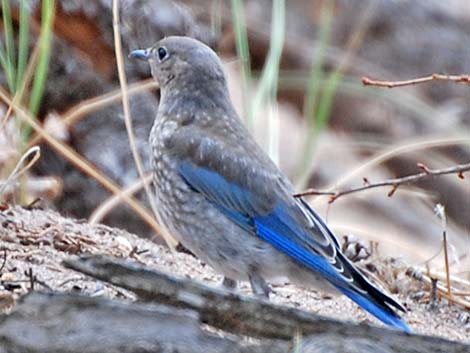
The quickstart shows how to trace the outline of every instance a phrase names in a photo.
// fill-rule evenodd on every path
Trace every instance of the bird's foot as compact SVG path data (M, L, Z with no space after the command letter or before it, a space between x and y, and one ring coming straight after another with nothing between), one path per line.
M237 281L227 277L224 277L223 280L222 285L227 289L228 289L232 290L237 288Z
M253 273L249 275L249 279L251 287L253 292L256 296L263 297L269 299L269 295L272 291L272 290L266 281L257 273Z

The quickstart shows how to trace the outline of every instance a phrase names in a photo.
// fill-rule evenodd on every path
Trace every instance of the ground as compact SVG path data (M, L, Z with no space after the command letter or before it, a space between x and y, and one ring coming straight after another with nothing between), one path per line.
M54 212L37 209L27 209L4 205L0 211L0 305L3 312L7 313L13 310L18 298L33 288L37 290L72 291L115 298L134 299L132 294L113 286L95 280L63 267L61 261L72 256L77 256L88 253L101 254L125 258L142 263L152 268L217 286L221 283L222 277L190 254L171 251L166 247L121 230L101 225L91 225L85 221L79 221L63 217ZM374 269L374 276L396 293L396 298L404 304L409 311L403 316L414 332L439 336L454 340L470 343L470 313L460 306L449 303L442 299L438 299L433 308L429 305L428 294L420 282L406 274L406 266L395 260L374 259L373 266L365 266ZM359 322L365 321L380 325L377 321L343 296L329 297L316 292L295 287L289 284L279 283L273 285L274 292L270 298L273 302L303 309L334 318ZM248 283L242 283L239 290L245 293L250 294Z

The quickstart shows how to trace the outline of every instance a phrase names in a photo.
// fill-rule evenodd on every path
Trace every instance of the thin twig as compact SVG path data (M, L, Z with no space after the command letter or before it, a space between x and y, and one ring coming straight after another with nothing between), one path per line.
M0 268L0 274L1 274L4 268L7 261L7 249L5 248L3 249L4 251L3 261L2 264Z
M391 186L392 188L388 194L389 197L393 196L398 187L405 184L416 183L416 182L430 177L449 174L457 174L458 178L464 179L464 172L470 171L470 163L458 165L442 169L431 169L421 163L416 164L423 172L399 178L391 179L375 183L371 183L364 177L364 186L336 191L324 191L313 189L308 189L305 191L295 194L294 197L299 197L313 195L330 195L331 197L329 203L336 201L340 197L350 194L355 193L369 189L387 186Z
M470 309L470 301L463 296L450 296L447 292L447 288L442 285L438 279L431 273L422 273L418 276L416 276L414 271L411 269L413 271L407 271L406 274L411 276L417 280L421 281L427 285L431 288L433 285L433 278L437 281L435 285L436 287L436 294L441 296L445 298L450 302L460 305L467 309Z
M26 272L25 270L25 275L28 277L30 285L30 291L34 291L34 286L36 279L36 277L33 272L33 269L30 267Z
M139 179L134 182L125 188L119 193L111 196L107 199L102 202L91 214L89 218L89 224L95 224L100 223L109 212L119 204L123 201L123 194L131 196L144 187L144 184L150 184L152 177L150 174L144 175L144 179Z
M449 296L452 296L451 287L450 276L450 272L448 255L448 251L447 244L448 244L447 239L447 233L445 229L443 231L443 238L444 256L445 262L446 276L446 280L447 292Z
M40 150L39 146L33 146L25 152L17 163L14 169L7 178L5 182L0 183L0 195L5 191L7 187L12 181L16 179L33 166L40 157ZM32 158L27 162L25 166L22 166L30 156Z
M443 234L443 239L444 253L445 263L446 275L446 279L447 291L449 295L452 295L451 291L450 278L450 274L449 263L448 254L447 243L448 245L447 238L447 233L444 229Z
M438 281L437 286L437 293L448 300L448 301L462 306L467 309L470 309L470 301L469 301L464 298L457 297L453 296L451 296L447 293L447 289L442 286L441 286ZM432 280L429 280L430 285L431 284ZM427 277L423 277L424 280Z
M33 76L34 70L35 69L39 53L39 42L37 42L30 57L27 67L20 86L15 93L13 100L15 103L21 103L26 87L28 87ZM11 114L12 110L12 105L9 105L8 109L5 115L2 119L0 123L0 129L1 131L8 120ZM29 146L30 147L34 145L34 143Z
M13 100L4 89L0 86L0 99L4 101L7 104L12 106L16 112L18 117L28 124L55 150L79 169L96 180L105 188L115 194L119 194L122 189L88 162L82 156L69 146L54 138L46 131L39 124L20 104L14 104ZM161 227L155 220L148 210L133 198L124 194L123 197L124 201L151 227L159 234L161 234Z
M470 140L467 135L464 137L436 138L420 140L416 141L414 138L412 142L399 143L398 145L391 146L352 169L332 182L326 189L328 191L332 191L341 187L347 182L373 168L390 160L395 157L400 156L407 153L416 152L420 150L438 147L452 146L461 144L466 145L470 145Z
M122 47L120 29L119 0L113 0L112 6L113 18L113 29L115 52L119 79L121 88L124 117L127 133L128 133L129 143L139 176L141 180L145 180L145 174L143 164L137 148L133 131L128 94L127 81L124 68L124 61L122 53ZM150 186L145 182L143 186L149 201L150 206L160 225L160 234L164 239L169 248L172 249L177 245L177 242L164 225L158 212L156 205Z
M62 123L67 127L75 124L78 120L91 113L117 102L122 99L122 93L120 89L118 89L87 100L83 101L69 109L67 111L60 115ZM133 84L129 86L127 92L129 96L132 96L158 87L157 83L152 79L148 79ZM37 144L42 141L42 137L36 134L30 141L29 145Z
M453 292L453 295L456 296L469 296L470 298L470 292L463 292L459 291L457 292Z
M431 287L429 297L429 306L432 310L436 309L437 297L437 282L438 280L434 278L431 278Z
M464 286L468 287L470 291L470 281L464 279L453 274L450 274L450 278L451 282L457 285ZM430 273L431 276L440 279L441 281L445 280L446 276L446 273L440 271L432 270ZM418 267L417 270L421 272L423 272L425 269L421 267Z
M374 80L364 76L361 79L363 85L368 85L373 86L390 88L406 86L419 84L437 80L450 81L460 84L470 85L470 75L448 75L435 73L431 75L423 77L408 80L400 81L394 81Z
M443 241L442 246L444 255L445 273L445 277L447 289L447 295L452 296L451 284L450 279L450 270L448 252L447 229L447 219L444 205L438 203L435 207L435 212L441 221Z

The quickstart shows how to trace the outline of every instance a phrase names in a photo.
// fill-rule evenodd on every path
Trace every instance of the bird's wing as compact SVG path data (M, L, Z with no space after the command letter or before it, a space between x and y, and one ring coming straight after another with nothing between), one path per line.
M188 185L205 196L215 206L240 226L261 237L268 242L274 244L285 252L303 262L312 257L318 258L316 266L324 267L323 271L330 271L330 267L338 266L334 272L345 279L346 273L339 273L343 270L340 263L336 261L338 244L335 238L317 215L304 207L303 202L294 198L289 184L272 163L263 158L250 155L238 145L229 145L217 138L199 132L192 127L191 132L178 134L172 141L173 150L179 150L179 172Z
M191 132L177 134L172 141L173 151L179 160L179 172L181 176L190 187L203 195L227 217L244 229L261 238L307 267L321 274L333 285L364 308L384 321L395 326L407 329L404 323L389 306L404 310L402 306L368 282L341 253L337 240L321 218L302 199L294 198L289 184L275 166L262 157L256 155L262 151L247 151L239 145L229 144L213 136L209 136L192 128Z

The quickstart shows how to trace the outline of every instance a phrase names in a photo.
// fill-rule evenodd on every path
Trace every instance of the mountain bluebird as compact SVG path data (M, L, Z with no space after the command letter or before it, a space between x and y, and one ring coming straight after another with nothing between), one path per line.
M161 95L157 116L150 135L157 207L164 223L183 245L225 276L224 284L235 288L237 280L249 281L255 294L269 296L270 287L265 281L277 277L286 277L296 284L341 292L386 324L407 331L408 327L394 309L406 311L399 303L370 283L341 252L339 243L332 232L318 214L301 198L294 197L293 186L257 144L239 119L230 99L220 59L209 47L194 39L173 36L162 39L151 48L132 51L129 56L148 61L153 77L159 82Z

